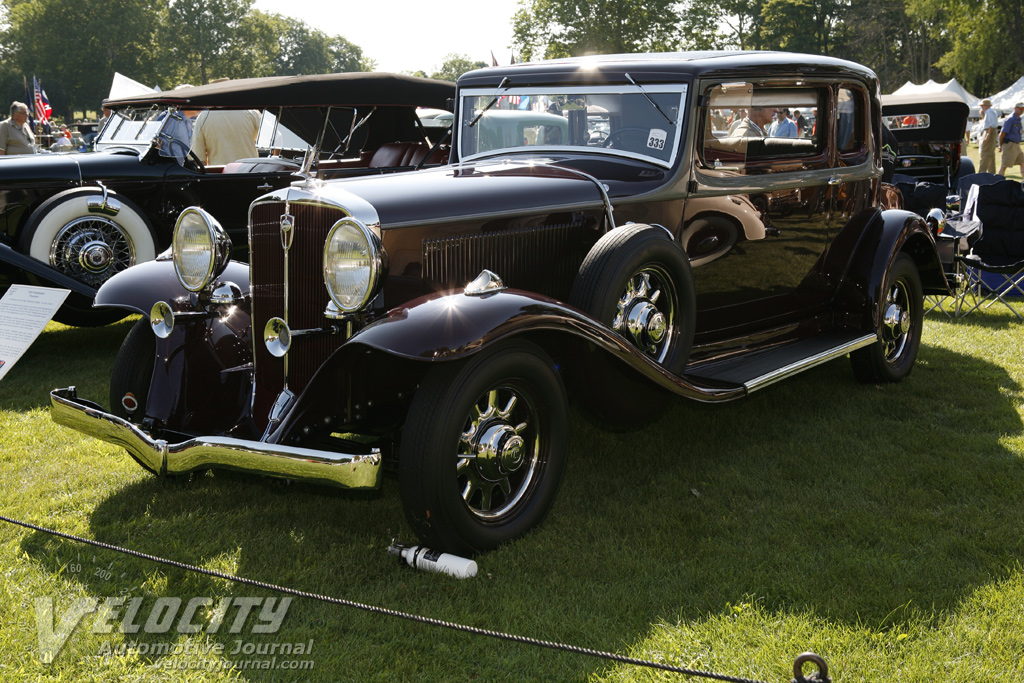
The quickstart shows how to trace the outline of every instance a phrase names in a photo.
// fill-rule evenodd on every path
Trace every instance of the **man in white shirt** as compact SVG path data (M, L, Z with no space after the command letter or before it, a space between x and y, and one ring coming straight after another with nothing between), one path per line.
M999 130L998 119L992 108L991 99L983 99L980 104L982 115L982 126L979 138L979 149L980 162L977 171L987 173L995 173L996 169L995 150Z
M191 149L204 165L220 166L242 158L253 158L258 156L256 143L260 122L260 113L255 110L206 110L199 114L194 123L192 132Z

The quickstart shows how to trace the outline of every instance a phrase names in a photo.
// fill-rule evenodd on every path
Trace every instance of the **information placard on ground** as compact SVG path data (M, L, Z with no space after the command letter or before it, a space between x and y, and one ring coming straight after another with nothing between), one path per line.
M71 290L20 285L12 285L0 300L0 381L35 340L68 296Z

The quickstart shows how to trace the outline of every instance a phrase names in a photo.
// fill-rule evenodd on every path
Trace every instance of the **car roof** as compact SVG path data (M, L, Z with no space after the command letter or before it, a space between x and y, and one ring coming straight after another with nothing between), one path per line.
M193 109L257 109L275 107L308 107L368 105L377 106L417 106L448 109L447 100L455 95L455 86L452 82L379 72L347 72L330 74L235 79L191 87L182 87L162 92L105 100L104 106L114 109L131 106L171 105Z
M882 95L882 116L904 116L928 114L930 118L929 126L925 128L895 128L891 130L899 141L954 141L963 138L970 109L968 105L958 96L952 93L940 92L941 93L904 95Z
M724 75L748 73L752 70L764 70L766 74L798 74L805 75L842 73L856 75L865 80L876 81L875 74L865 66L845 60L824 56L772 51L691 51L660 53L595 55L525 63L481 69L469 72L459 79L459 86L482 86L499 83L503 77L508 77L513 87L533 84L522 77L533 74L543 77L545 83L558 82L614 83L629 82L623 74L644 75L643 82L669 82L685 77L715 73Z

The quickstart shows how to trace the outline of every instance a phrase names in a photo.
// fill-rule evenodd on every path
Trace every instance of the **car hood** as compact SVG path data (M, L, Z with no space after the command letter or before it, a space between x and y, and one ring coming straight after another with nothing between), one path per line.
M462 219L478 219L493 215L506 216L538 212L547 209L562 211L603 207L602 189L597 181L582 173L563 167L512 162L497 164L471 164L327 182L319 189L318 196L347 208L361 200L370 204L376 212L382 229Z
M54 181L78 184L85 181L115 178L123 174L127 166L138 159L138 154L131 150L120 149L104 152L96 152L24 155L0 157L0 183L5 187L47 185Z

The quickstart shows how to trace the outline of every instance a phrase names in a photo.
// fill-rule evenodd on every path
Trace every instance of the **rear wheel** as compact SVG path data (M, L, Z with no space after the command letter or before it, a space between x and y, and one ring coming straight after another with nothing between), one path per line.
M407 519L423 543L436 549L463 555L491 550L526 533L544 519L555 498L565 464L568 442L568 409L564 387L548 355L534 344L519 340L505 343L461 361L440 364L431 369L415 395L402 436L399 464L400 489Z
M894 262L887 276L882 298L878 302L879 342L853 352L850 356L855 375L859 381L870 383L886 383L899 381L910 374L919 349L923 319L923 296L919 273L915 263L911 257L905 254L899 254Z

